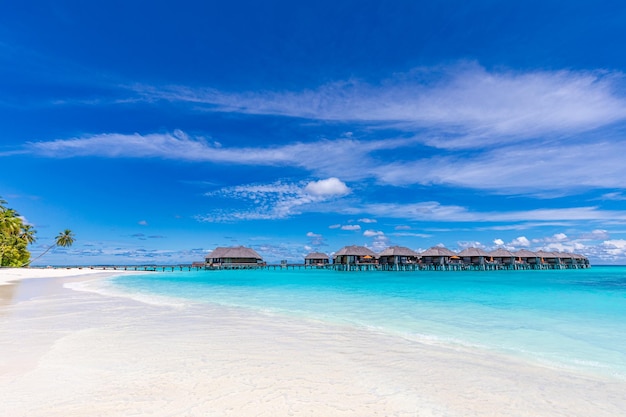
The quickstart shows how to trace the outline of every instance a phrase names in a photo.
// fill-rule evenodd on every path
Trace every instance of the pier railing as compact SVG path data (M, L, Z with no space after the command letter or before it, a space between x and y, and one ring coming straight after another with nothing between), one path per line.
M473 263L456 262L440 263L420 263L416 262L406 263L379 263L375 262L343 264L339 263L316 264L292 263L270 264L262 263L258 264L252 263L226 263L215 265L197 263L189 264L163 265L121 265L77 266L58 266L54 268L71 268L121 271L166 272L185 271L216 270L266 269L273 270L318 269L323 269L341 271L485 271L508 270L544 270L567 269L585 269L590 267L589 262L559 262L555 263L541 262L537 263L520 261L510 263L495 262Z

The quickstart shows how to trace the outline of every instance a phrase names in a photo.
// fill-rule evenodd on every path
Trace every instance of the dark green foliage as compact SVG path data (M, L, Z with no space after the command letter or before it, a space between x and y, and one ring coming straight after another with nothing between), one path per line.
M32 243L36 240L35 235L35 231L31 226L24 223L22 219L16 211L6 206L7 202L0 198L0 266L18 267L28 263L30 258L30 253L28 250L28 244Z

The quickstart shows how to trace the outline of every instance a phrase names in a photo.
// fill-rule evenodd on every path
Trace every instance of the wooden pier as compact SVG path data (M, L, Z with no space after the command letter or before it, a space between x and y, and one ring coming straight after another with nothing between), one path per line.
M81 269L95 269L100 270L157 272L233 270L307 270L362 271L488 271L515 270L544 270L583 269L590 268L590 264L586 262L577 262L573 259L568 262L531 262L519 261L503 263L499 262L468 263L460 261L439 263L424 263L420 262L402 263L381 263L375 262L347 263L305 264L295 263L291 264L283 263L277 264L255 263L227 263L215 265L201 263L168 265L109 265L77 267ZM56 267L60 268L71 268L69 267Z

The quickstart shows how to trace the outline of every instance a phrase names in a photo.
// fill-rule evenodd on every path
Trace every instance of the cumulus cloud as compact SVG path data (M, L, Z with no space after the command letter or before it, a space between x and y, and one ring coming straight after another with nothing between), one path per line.
M372 238L371 247L375 252L379 252L385 249L388 245L389 239L384 232L380 231L372 230L371 229L363 232L363 236L368 238Z
M315 196L325 196L344 195L349 193L349 189L344 182L335 177L331 178L309 182L306 186L304 190L308 193Z
M531 243L525 236L521 236L512 240L509 245L515 247L530 247Z
M607 240L602 243L602 246L606 254L615 257L622 257L626 256L626 239L614 239L612 240Z

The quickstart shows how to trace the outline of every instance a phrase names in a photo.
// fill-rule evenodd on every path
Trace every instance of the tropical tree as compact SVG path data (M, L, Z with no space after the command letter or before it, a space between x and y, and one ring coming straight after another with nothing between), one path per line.
M59 233L55 239L55 243L47 248L44 252L32 260L29 261L25 264L23 266L27 265L42 257L54 248L59 247L70 247L74 243L75 239L73 232L69 229L65 229L64 231Z
M35 232L32 226L25 224L22 219L16 211L7 207L7 203L5 199L0 198L0 266L9 266L13 267L23 265L30 257L30 253L26 247L35 241Z
M14 210L7 207L8 202L0 197L0 266L19 267L28 265L41 257L56 247L70 247L74 242L75 238L73 232L67 229L57 235L54 244L50 246L41 254L34 259L30 260L31 255L27 247L36 241L36 231L31 225L25 224L21 216Z
M56 240L55 242L56 246L65 247L71 247L74 242L75 238L73 233L70 229L66 229L58 235L57 234Z

